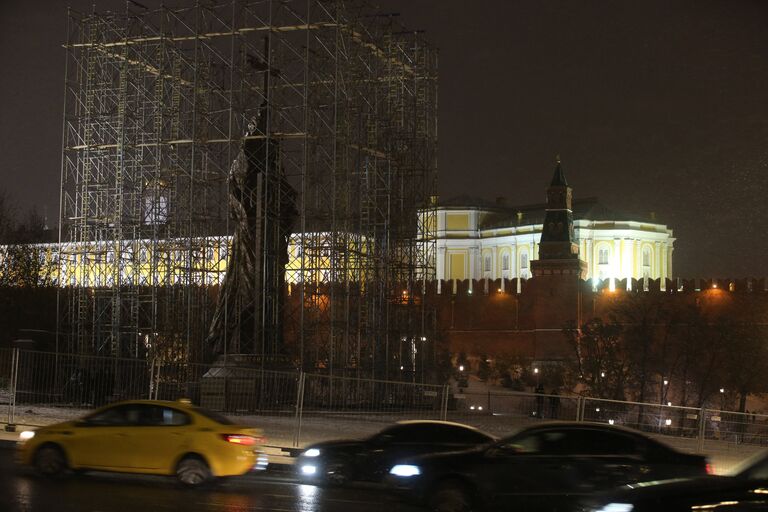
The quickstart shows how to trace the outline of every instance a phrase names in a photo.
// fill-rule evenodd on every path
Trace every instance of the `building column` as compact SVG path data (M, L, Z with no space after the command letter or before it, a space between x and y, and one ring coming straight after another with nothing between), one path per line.
M614 239L613 250L614 254L611 263L612 270L615 270L615 275L611 276L616 279L620 279L622 274L622 266L621 239Z
M673 254L674 248L673 246L669 246L667 255L668 261L668 274L670 279L672 279L673 273Z
M631 280L633 276L634 258L634 244L632 239L625 239L622 241L623 249L624 265L623 267L622 276L627 280L628 286L631 286Z
M447 248L444 246L437 248L436 274L438 280L444 280L448 278L446 263Z
M510 275L510 279L513 279L519 276L517 261L517 244L511 246L509 252L510 264L509 269Z
M658 242L654 242L654 258L656 270L654 273L654 278L656 279L660 278L661 274L661 244Z
M585 253L582 259L587 263L588 273L588 278L592 278L595 277L594 261L593 246L593 242L591 238L585 240Z
M470 280L470 288L472 279L478 279L477 275L481 270L481 263L477 260L482 256L479 252L479 248L476 246L472 246L468 252L469 266L467 275Z

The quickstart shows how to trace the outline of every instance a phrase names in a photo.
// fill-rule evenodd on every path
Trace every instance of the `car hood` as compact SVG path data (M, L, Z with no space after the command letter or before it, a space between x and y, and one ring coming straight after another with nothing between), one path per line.
M336 449L340 450L347 449L357 448L363 445L364 441L360 440L348 439L343 439L341 440L335 440L322 442L313 444L305 447L304 450L305 451L311 448L318 449L322 451L324 449Z
M46 430L56 430L72 428L76 427L79 420L72 420L68 421L62 422L44 426L35 430L41 431Z
M75 428L78 420L73 420L71 421L66 421L30 429L28 430L32 430L38 434L54 434L63 431L69 430Z
M616 489L597 496L591 502L595 504L604 504L612 502L620 502L637 503L647 500L656 500L668 497L678 497L699 494L703 491L711 492L744 486L746 481L737 477L716 475L710 475L696 478L684 478L646 482L624 485Z

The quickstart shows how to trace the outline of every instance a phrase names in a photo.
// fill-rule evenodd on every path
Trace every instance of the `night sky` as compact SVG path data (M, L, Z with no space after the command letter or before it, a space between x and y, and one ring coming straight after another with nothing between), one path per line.
M690 277L768 276L768 205L768 2L759 0L603 0L381 0L381 12L398 12L410 27L425 29L427 38L440 48L439 192L443 198L463 193L492 199L504 195L510 205L542 202L558 153L576 197L598 196L609 208L646 214L652 211L676 232L675 274ZM0 0L0 185L23 210L34 205L56 223L60 167L66 6L89 11L92 1ZM98 9L123 9L124 1L97 1Z

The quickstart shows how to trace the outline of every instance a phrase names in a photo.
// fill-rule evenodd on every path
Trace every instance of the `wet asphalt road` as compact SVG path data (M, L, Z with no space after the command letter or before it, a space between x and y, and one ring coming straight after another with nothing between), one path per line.
M0 511L5 512L208 512L239 512L262 511L287 512L415 512L421 510L396 501L384 492L370 489L326 489L295 483L287 473L269 471L256 476L233 478L205 489L182 489L170 478L119 475L95 472L54 481L41 478L13 464L13 450L0 445Z

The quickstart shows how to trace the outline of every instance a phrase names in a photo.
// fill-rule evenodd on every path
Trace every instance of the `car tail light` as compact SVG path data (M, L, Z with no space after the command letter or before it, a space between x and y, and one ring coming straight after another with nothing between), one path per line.
M705 468L707 474L715 474L714 467L711 463L706 463Z
M245 435L225 434L221 436L224 440L230 443L237 444L245 446L252 446L256 444L261 444L266 440L262 437L256 437Z

